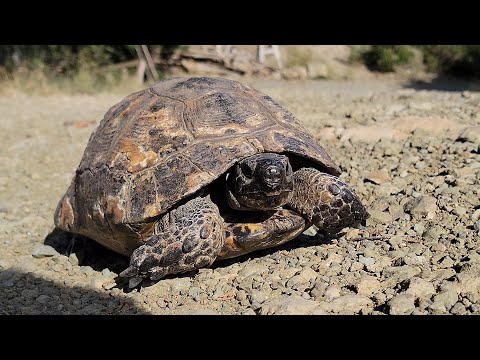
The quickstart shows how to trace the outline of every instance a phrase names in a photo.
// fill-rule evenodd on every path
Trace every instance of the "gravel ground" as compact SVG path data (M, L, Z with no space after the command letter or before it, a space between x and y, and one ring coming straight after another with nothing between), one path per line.
M56 204L70 182L91 133L108 108L127 94L101 94L97 96L29 96L20 94L0 97L0 313L9 314L452 314L480 314L480 93L467 91L423 90L399 83L370 80L356 83L323 81L297 82L256 81L252 84L284 105L306 124L344 171L342 178L354 188L372 214L365 229L346 229L335 237L328 237L311 229L293 241L280 247L216 263L212 268L143 285L139 290L127 291L127 284L116 275L127 266L129 260L105 249L90 240L54 230L52 217Z

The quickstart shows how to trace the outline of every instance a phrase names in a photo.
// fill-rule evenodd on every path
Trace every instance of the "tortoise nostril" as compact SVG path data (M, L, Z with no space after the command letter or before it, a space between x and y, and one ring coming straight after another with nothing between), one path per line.
M275 166L271 166L266 169L266 180L270 183L278 183L281 181L282 175L282 174L279 168Z
M270 167L267 169L267 173L272 176L276 176L281 173L280 172L278 169L279 168L274 167Z

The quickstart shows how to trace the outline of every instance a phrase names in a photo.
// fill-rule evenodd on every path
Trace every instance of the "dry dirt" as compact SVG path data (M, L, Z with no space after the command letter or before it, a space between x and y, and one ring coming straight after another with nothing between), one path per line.
M169 278L129 291L117 274L127 266L129 260L105 249L90 240L54 231L52 216L57 203L72 178L90 134L108 108L128 94L110 94L66 96L31 96L14 94L0 98L0 314L373 314L480 314L480 93L467 91L464 85L433 84L426 86L369 80L358 82L311 81L307 82L256 81L250 84L276 99L305 123L344 171L342 178L354 188L372 215L364 230L348 229L332 238L312 230L281 247L217 263L210 269Z

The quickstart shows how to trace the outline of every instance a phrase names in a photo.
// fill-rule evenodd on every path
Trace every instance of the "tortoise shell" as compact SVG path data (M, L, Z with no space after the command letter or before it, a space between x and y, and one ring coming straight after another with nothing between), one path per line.
M299 121L289 112L270 97L236 81L219 78L193 77L189 78L175 78L160 82L148 89L131 94L110 109L90 138L79 166L68 190L59 203L55 216L55 224L64 230L79 233L90 237L121 253L127 253L137 246L150 231L148 225L152 220L165 213L178 202L201 189L222 175L240 159L262 152L289 153L311 160L319 169L334 175L340 174L340 169ZM132 241L128 239L134 232L140 240Z

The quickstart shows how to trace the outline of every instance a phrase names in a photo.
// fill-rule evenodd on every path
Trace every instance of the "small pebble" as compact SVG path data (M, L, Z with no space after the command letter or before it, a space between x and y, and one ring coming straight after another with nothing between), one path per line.
M361 255L360 256L358 261L366 266L371 265L373 265L375 263L375 259L371 257L365 257Z
M480 220L480 209L478 209L474 211L471 217L471 219L475 222L479 220Z
M416 234L420 236L423 235L424 231L425 231L425 227L424 224L420 223L418 223L414 225L414 230L416 233Z
M398 294L388 302L389 308L389 313L393 315L408 315L412 313L415 309L414 300L416 299L412 295L408 294Z
M474 228L476 231L480 231L480 221L476 221L474 224Z
M75 266L76 266L80 263L79 262L77 255L74 253L72 253L70 254L68 259L71 264Z
M41 295L36 298L36 302L37 302L44 305L50 302L50 296L46 295Z
M467 213L467 209L463 207L457 207L453 210L453 214L457 215L458 216L465 216Z
M32 255L35 258L39 258L50 257L59 255L59 253L52 247L48 245L40 244L38 244L33 248Z

